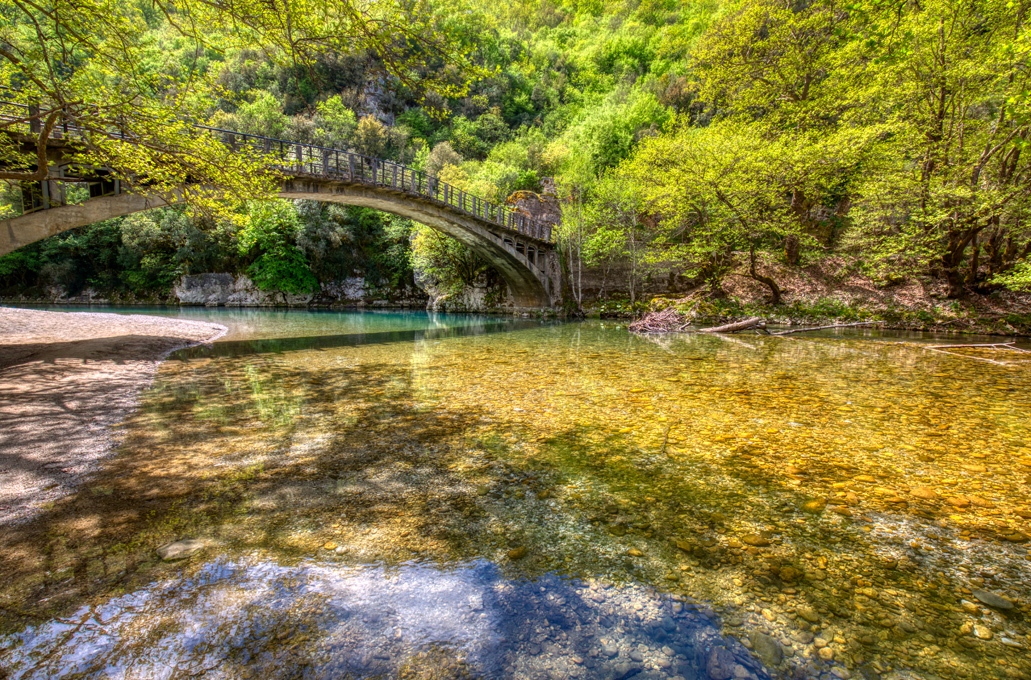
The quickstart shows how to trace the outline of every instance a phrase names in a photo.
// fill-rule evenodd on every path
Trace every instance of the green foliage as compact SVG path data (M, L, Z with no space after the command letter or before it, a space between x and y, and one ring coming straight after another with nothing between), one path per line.
M447 165L456 166L460 166L463 160L461 156L454 150L449 142L445 141L435 145L428 155L423 167L423 171L432 176L437 176Z
M495 275L469 249L405 220L336 205L262 203L273 187L258 158L192 139L183 120L206 120L236 130L347 149L407 163L497 204L519 190L540 191L544 178L556 178L563 205L562 248L571 284L584 265L627 272L622 285L636 304L643 269L668 264L709 281L715 289L726 272L742 265L778 299L778 287L763 263L797 265L826 252L844 252L884 282L929 275L946 279L951 293L1031 288L1031 157L1025 148L1031 136L1031 47L1024 7L1005 0L932 0L920 3L756 0L547 2L520 0L501 6L480 1L355 4L321 3L274 8L257 0L114 5L97 0L71 8L49 1L57 22L52 30L15 5L0 35L10 54L0 54L1 77L24 96L69 103L57 113L76 116L97 131L117 124L148 143L141 149L100 139L83 151L82 161L114 167L129 185L143 176L155 190L171 192L190 176L211 213L155 212L88 227L0 258L0 284L5 286L100 285L160 292L182 273L249 270L262 287L307 293L323 282L357 273L398 286L411 282L413 263L450 288ZM243 229L233 227L231 206L212 199L217 195L255 199ZM4 141L0 154L21 175L34 170L34 160ZM8 189L0 202L15 212L18 198Z
M293 243L301 230L301 224L296 211L285 201L269 201L249 204L247 219L239 234L239 248L242 255L257 256L246 270L258 288L267 291L280 291L296 294L312 293L318 290L319 283L309 267L304 252Z
M358 125L354 111L350 110L338 95L319 103L317 107L316 128L317 143L323 146L343 149L347 148Z
M992 283L1006 287L1015 290L1031 290L1031 260L1026 259L1015 264L1011 270L1005 273L998 274L992 279Z
M455 151L464 156L477 159L484 159L493 147L508 138L511 133L500 115L500 111L495 109L481 115L473 121L463 116L459 116L453 121L450 133L451 141Z
M597 106L585 110L571 126L563 138L571 148L577 149L577 153L570 159L567 172L574 181L587 182L604 169L613 167L629 156L638 140L658 131L669 118L669 113L652 94L638 91L628 93L615 91Z
M253 101L241 105L236 112L237 128L240 132L277 138L283 138L289 123L289 119L281 110L280 102L269 92L258 92Z
M489 264L467 246L428 227L418 225L412 233L412 263L435 286L446 293L457 294L489 275L491 270Z

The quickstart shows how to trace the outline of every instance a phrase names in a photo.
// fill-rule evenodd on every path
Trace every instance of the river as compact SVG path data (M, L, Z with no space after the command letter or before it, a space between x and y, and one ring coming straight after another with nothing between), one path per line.
M132 309L223 323L230 332L213 345L172 354L128 421L117 456L70 502L48 514L6 555L0 599L6 612L43 611L32 624L9 616L0 632L0 666L13 678L604 678L988 678L1030 677L1031 527L1031 355L938 345L986 340L850 329L792 336L634 336L616 322L570 323L415 312L316 312L200 309ZM186 539L189 557L164 561L154 549Z

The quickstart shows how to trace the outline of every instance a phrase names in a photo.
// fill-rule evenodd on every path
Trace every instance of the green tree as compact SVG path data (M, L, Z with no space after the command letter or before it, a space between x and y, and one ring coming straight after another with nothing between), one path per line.
M706 33L691 55L699 86L699 94L705 102L746 120L760 116L771 125L803 131L835 124L838 115L852 102L839 76L848 71L847 51L842 49L848 41L851 27L849 13L840 0L816 0L812 2L794 2L790 0L738 0Z
M347 149L353 142L353 136L358 124L357 119L353 111L349 109L339 96L333 96L317 105L317 115L315 119L316 131L316 143L332 148Z
M430 152L427 159L423 170L429 175L436 176L448 165L455 166L460 166L463 160L461 156L454 150L449 142L443 141L435 145Z
M64 123L76 128L77 145L69 161L82 165L110 167L128 188L191 198L217 210L224 197L259 198L273 195L273 178L258 153L230 149L211 136L196 134L192 123L208 120L222 93L215 76L205 67L211 54L257 47L272 61L311 71L322 53L363 51L373 54L391 75L415 90L429 88L448 96L462 93L470 66L439 17L423 1L367 3L317 1L277 5L257 0L232 1L156 0L148 5L110 0L44 0L40 2L4 0L4 20L0 26L0 83L9 88L7 96L29 107L0 122L0 128L29 133L36 148L28 152L10 135L0 135L0 179L37 182L47 176L45 151L47 142ZM162 50L150 25L159 17L190 46L185 64L178 50ZM428 51L452 66L417 76L411 65Z
M746 123L728 120L701 129L682 124L669 134L644 141L635 157L621 168L619 182L639 189L645 211L658 217L659 227L652 242L663 258L682 257L691 273L705 277L715 290L732 266L734 252L747 252L747 276L769 287L773 304L780 304L783 294L776 280L758 270L758 253L784 249L788 243L815 245L815 238L804 229L811 218L812 206L797 205L799 195L816 197L816 203L839 188L840 177L854 171L862 159L865 145L848 136L815 136L780 134L759 123Z
M871 4L864 27L875 58L861 75L869 83L862 93L864 117L890 120L890 134L880 146L876 161L858 188L860 198L852 215L860 228L857 242L884 267L903 272L928 268L946 279L950 298L963 295L967 287L990 277L1007 282L1003 274L1031 251L1031 156L1026 152L1031 128L1031 40L1026 27L1027 6L1002 0L933 0L925 3L900 5L892 10Z
M424 225L416 225L412 235L412 262L415 268L440 288L450 294L457 294L486 277L490 281L500 279L489 263L464 244Z
M239 247L241 255L254 258L247 270L258 289L269 291L280 291L296 294L311 293L318 290L319 283L309 267L304 251L295 244L302 227L298 214L292 205L284 201L266 201L249 204L246 223L239 233Z

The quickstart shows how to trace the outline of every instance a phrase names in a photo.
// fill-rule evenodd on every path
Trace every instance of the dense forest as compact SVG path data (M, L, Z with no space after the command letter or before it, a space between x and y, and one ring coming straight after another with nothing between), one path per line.
M491 268L458 243L407 220L365 209L269 200L262 179L225 179L248 170L245 159L220 158L211 168L185 164L178 120L200 121L215 127L331 146L404 163L500 204L516 191L555 187L563 217L560 230L570 309L596 302L583 280L601 275L610 295L638 306L650 280L664 273L715 300L724 299L728 277L750 279L774 307L791 301L782 273L833 258L837 270L887 287L912 279L931 283L951 300L1031 289L1031 154L1025 153L1031 124L1031 38L1025 23L1029 4L1007 0L717 0L683 3L672 0L519 0L499 6L475 0L405 3L362 10L365 21L340 26L307 7L302 28L320 39L284 41L282 23L254 10L246 37L236 33L224 15L208 17L190 3L94 2L90 7L119 17L91 27L65 21L72 6L49 0L55 28L29 26L33 10L13 1L4 33L8 91L40 93L80 103L79 116L100 97L123 96L147 133L159 139L146 159L123 158L129 175L136 162L166 168L151 183L174 188L177 177L207 172L211 186L226 181L236 201L197 199L186 207L155 210L64 233L0 257L0 292L87 288L161 296L184 274L221 271L247 273L261 289L303 292L354 274L386 287L412 285L416 273L452 291L492 277ZM16 173L7 173L6 211L21 209ZM76 83L78 63L107 71ZM116 43L132 47L104 61L103 49Z

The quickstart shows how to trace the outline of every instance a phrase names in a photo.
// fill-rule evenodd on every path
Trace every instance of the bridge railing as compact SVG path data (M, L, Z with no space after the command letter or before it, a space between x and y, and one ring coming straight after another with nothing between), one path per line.
M221 137L226 144L233 148L244 146L273 159L274 166L282 172L307 174L354 183L363 183L415 194L447 205L452 209L541 241L550 242L552 236L551 227L531 219L504 206L500 206L441 181L435 177L400 164L347 151L317 145L293 142L216 128L202 127L206 131Z
M197 125L198 132L214 136L233 149L244 147L257 152L271 163L274 168L285 174L304 174L352 183L369 184L419 196L446 205L452 210L470 215L503 228L543 242L552 242L552 227L529 218L505 206L498 205L439 180L435 177L400 164L339 149L272 138L229 130ZM14 124L32 133L39 132L38 121L30 120L34 112L31 106L23 103L0 100L0 120L6 121L8 129ZM71 140L84 137L86 132L66 122L54 129L53 138ZM106 133L116 138L127 139L123 130L114 130Z

